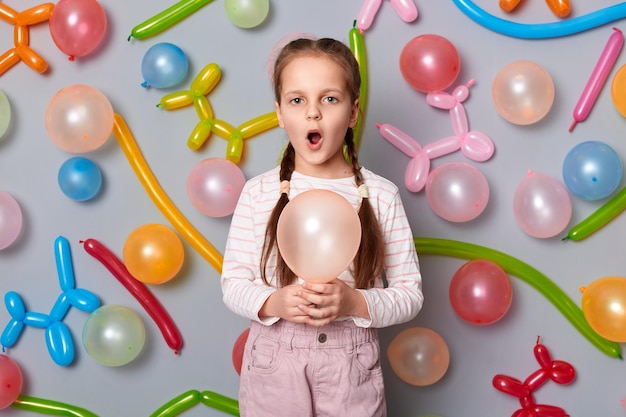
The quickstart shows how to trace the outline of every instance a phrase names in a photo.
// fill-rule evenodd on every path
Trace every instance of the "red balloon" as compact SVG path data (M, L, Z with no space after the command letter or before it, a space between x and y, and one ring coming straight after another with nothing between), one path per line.
M232 359L233 365L238 375L242 374L241 373L242 364L245 345L250 331L250 327L241 333L236 340L233 346L232 355Z
M168 313L159 301L144 284L132 276L124 264L118 257L102 244L98 241L94 239L88 239L83 242L85 251L102 263L131 294L135 297L158 326L167 344L177 355L183 344L182 337L178 329Z
M458 269L451 281L449 289L449 295L452 306L459 317L472 324L479 325L486 325L494 323L503 317L509 309L512 299L512 286L509 278L505 271L498 265L490 261L478 259L468 262Z
M11 359L5 355L0 355L0 410L9 407L17 398L22 390L23 380L23 376L20 367Z
M494 377L492 381L492 385L498 390L521 399L526 397L530 395L530 392L527 386L517 379L506 375L499 374Z
M54 42L60 50L70 56L71 58L83 56L89 53L98 46L103 38L107 28L107 18L103 8L96 0L59 0L52 11L49 22L50 31Z
M460 57L454 45L447 39L438 35L426 34L415 37L407 43L401 52L400 59L400 66L401 72L406 81L416 90L427 93L445 90L455 81L460 71Z

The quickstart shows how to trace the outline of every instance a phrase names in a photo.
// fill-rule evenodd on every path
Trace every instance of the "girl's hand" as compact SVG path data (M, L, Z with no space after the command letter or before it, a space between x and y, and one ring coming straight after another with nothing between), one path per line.
M304 292L301 285L294 284L277 289L266 301L259 313L259 317L279 317L285 320L298 323L303 323L308 318L307 314L302 311L300 307L304 306L316 307L310 303L299 295Z
M369 318L366 302L360 291L353 289L341 280L336 279L328 283L312 283L306 282L302 284L302 290L296 294L306 302L297 307L308 317L303 321L311 325L321 327L335 320L339 317L352 316L357 316Z

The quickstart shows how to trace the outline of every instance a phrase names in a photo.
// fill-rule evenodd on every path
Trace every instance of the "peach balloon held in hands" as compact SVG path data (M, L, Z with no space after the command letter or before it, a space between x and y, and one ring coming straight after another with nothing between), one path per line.
M288 266L300 278L309 282L330 282L339 276L352 262L359 248L361 240L361 224L357 213L350 203L342 196L332 191L317 189L302 193L291 199L281 214L277 228L277 242L280 253Z

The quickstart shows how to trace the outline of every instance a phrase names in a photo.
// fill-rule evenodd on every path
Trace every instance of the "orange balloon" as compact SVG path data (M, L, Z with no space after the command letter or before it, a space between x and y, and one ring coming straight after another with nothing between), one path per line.
M449 351L445 340L437 333L431 329L420 327L413 327L400 332L390 343L387 350L387 355L391 366L396 375L405 382L417 386L424 386L431 385L440 380L446 374L449 364Z
M22 61L34 70L40 73L43 73L47 70L48 66L47 62L38 54L34 50L28 46L23 44L18 44L16 47L17 52Z
M0 75L1 75L10 68L19 62L20 62L20 58L17 52L17 48L12 48L1 55L0 56Z
M174 278L182 267L184 259L184 249L181 240L173 230L161 224L146 224L137 228L128 236L123 249L123 258L128 271L138 280L146 284L162 284Z
M622 116L626 117L626 97L623 93L626 89L626 65L622 65L618 70L613 78L611 91L613 103L617 110Z
M332 191L319 189L314 189L300 194L293 198L285 207L279 219L277 229L277 244L283 258L291 270L299 277L306 281L313 282L329 282L338 277L352 262L359 248L361 237L361 227L358 215L350 203L342 196Z
M546 3L554 14L560 18L564 18L568 16L571 12L571 8L569 0L546 0Z
M506 12L511 12L517 7L521 0L499 0L499 5L502 10Z
M582 300L582 308L585 318L592 329L596 331L599 335L611 341L618 342L626 342L626 278L617 276L608 276L596 280L583 289Z

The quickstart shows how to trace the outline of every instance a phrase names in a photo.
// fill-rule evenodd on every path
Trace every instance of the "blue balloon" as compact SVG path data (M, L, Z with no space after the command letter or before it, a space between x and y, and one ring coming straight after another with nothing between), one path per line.
M149 48L142 60L141 70L144 80L143 87L166 88L174 86L182 81L188 73L188 59L184 52L177 46L173 44L164 42L156 44Z
M500 34L525 39L543 39L567 36L595 28L626 17L626 2L622 2L587 14L550 23L530 24L522 24L499 18L482 9L470 0L452 0L460 10L477 23Z
M102 185L102 175L100 170L94 162L84 157L72 157L63 163L58 172L58 183L63 193L69 198L76 201L85 201L90 199L97 195Z
M599 141L587 141L577 145L570 150L564 160L562 172L565 184L574 195L586 200L599 200L611 195L621 183L623 172L622 162L619 156L611 146Z
M60 322L55 322L46 328L45 333L46 344L50 355L55 363L60 366L66 366L72 363L75 355L74 343L69 329L65 323L58 321Z
M63 236L58 236L55 240L54 245L55 261L60 287L64 292L75 288L75 278L71 253L70 247L68 239Z

